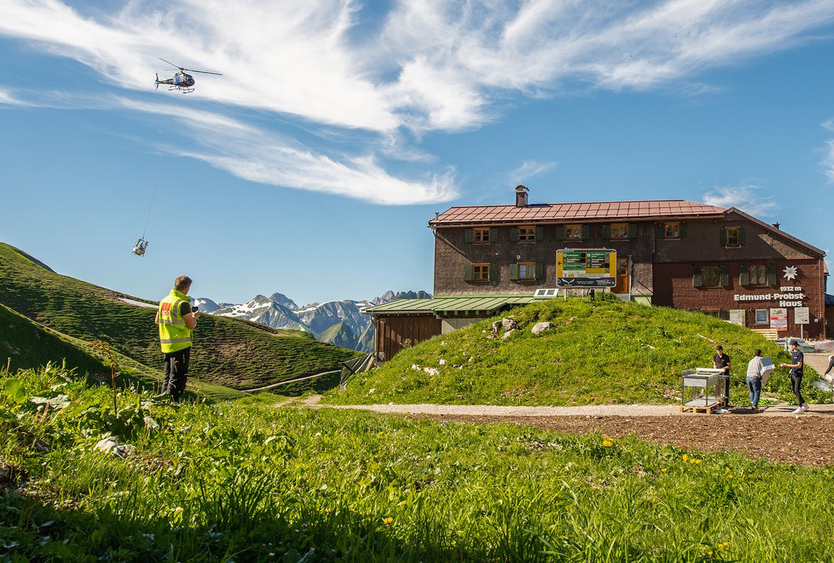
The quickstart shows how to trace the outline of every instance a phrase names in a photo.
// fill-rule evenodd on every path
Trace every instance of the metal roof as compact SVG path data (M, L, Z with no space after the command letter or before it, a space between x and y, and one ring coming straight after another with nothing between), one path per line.
M362 309L364 313L381 316L390 315L423 314L443 315L444 316L464 314L487 314L498 311L507 306L526 305L536 300L532 294L522 295L444 296L425 299L401 299Z
M466 224L530 223L594 220L638 219L713 216L724 214L727 209L711 205L683 200L642 200L631 201L537 204L531 204L521 207L513 205L460 206L453 207L428 222L431 227L452 226Z

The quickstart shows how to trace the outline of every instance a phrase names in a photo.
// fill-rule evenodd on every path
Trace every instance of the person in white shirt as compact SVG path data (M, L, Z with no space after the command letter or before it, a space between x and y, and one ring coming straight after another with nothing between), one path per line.
M754 356L748 363L746 378L750 398L751 408L754 413L760 412L758 405L761 393L762 383L762 374L764 370L764 366L762 361L760 349L755 349Z

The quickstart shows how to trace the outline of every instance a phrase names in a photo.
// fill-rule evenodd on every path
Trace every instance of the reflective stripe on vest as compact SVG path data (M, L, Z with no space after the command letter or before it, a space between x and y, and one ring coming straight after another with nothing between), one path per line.
M171 290L170 294L161 301L158 310L158 326L161 349L163 353L170 353L185 349L192 345L191 330L187 326L180 312L180 305L191 300L184 294L176 290Z

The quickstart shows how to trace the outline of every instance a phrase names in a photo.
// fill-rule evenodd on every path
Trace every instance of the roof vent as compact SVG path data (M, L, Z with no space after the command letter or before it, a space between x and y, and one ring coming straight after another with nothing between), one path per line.
M515 186L516 196L516 207L526 207L528 204L528 188L522 185Z

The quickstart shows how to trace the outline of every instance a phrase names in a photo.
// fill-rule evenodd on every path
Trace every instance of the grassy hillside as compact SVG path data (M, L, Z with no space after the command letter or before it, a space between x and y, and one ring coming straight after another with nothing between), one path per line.
M512 425L451 424L331 409L276 408L258 398L219 404L187 403L174 406L128 391L119 396L119 416L113 414L112 397L106 388L86 389L57 370L7 374L0 368L0 474L6 494L0 494L0 561L536 561L617 562L834 561L831 525L834 484L830 468L814 469L755 461L736 453L704 453L651 445L632 438L614 439L596 434L576 436ZM109 433L135 448L123 458L96 450L96 442Z
M101 340L109 342L114 350L161 374L161 357L154 320L155 310L126 303L119 298L135 298L55 273L38 261L10 246L0 243L0 303L46 327L86 342ZM338 368L340 362L355 356L355 352L317 341L298 331L278 331L259 324L233 319L204 315L194 335L195 347L192 356L192 374L204 381L239 389L263 386L276 382Z
M328 395L327 401L345 403L424 403L534 405L569 405L619 403L668 403L680 400L682 370L696 367L711 367L716 344L721 344L733 360L731 403L747 405L746 364L758 347L777 364L790 359L785 351L751 331L703 314L623 302L619 300L591 301L585 297L537 302L513 313L520 327L508 339L490 338L492 319L405 349L380 368L350 378L345 393ZM792 397L785 370L778 370L764 390L789 401ZM830 393L821 393L808 385L817 375L806 367L805 389L808 401L830 399ZM531 334L532 325L546 320L556 326L537 337Z

